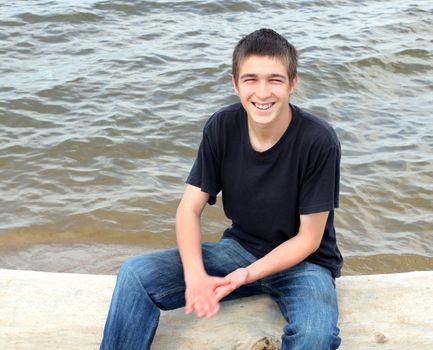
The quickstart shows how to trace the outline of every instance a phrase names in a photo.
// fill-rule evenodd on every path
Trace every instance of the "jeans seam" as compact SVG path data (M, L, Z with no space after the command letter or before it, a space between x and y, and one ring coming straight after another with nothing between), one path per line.
M185 290L185 287L177 287L170 289L163 293L155 294L155 298L157 299L161 299L166 297L170 295L170 294L174 294Z
M246 261L249 266L251 264L255 261L251 261L247 254L243 254L245 253L241 250L245 250L236 240L229 238L225 238L234 242L232 244L233 249L231 249L231 250L226 252L226 254L231 256L232 259L240 257ZM231 251L232 251L237 254L234 257L231 253ZM246 252L250 254L252 254L247 251Z
M174 293L179 292L185 289L184 287L178 287L171 289L163 293L155 294L154 298L150 298L153 299L158 299L163 298L169 295ZM133 270L127 266L127 270L132 274L137 281L140 286L146 294L150 297L149 293L148 292L141 282L141 281Z
M126 266L126 268L130 274L134 277L140 286L146 293L147 295L147 291L146 289L142 283L141 281L133 270L134 269L132 269L128 266Z

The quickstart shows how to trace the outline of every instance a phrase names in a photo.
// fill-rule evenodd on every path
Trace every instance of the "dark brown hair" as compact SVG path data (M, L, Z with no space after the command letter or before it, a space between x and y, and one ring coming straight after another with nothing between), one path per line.
M281 59L287 66L287 70L290 83L292 82L297 73L297 67L298 55L295 47L291 44L282 36L273 30L272 29L262 28L249 34L240 40L235 47L232 59L232 74L236 82L239 77L239 71L240 65L244 59L251 55L268 56Z

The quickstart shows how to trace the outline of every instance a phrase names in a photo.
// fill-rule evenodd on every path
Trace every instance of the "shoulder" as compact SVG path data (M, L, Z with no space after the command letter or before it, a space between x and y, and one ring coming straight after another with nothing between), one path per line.
M340 143L338 137L333 127L325 120L297 106L292 105L295 116L298 120L299 130L304 140L309 143L320 144L323 146L335 147L340 148Z
M238 128L235 128L236 125L240 125L240 122L245 114L245 111L240 103L235 103L221 108L210 117L207 121L204 127L204 133L207 134L219 133L225 131L234 131Z

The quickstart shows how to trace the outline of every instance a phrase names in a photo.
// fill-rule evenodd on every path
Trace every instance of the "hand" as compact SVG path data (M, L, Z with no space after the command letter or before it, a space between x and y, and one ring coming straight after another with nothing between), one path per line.
M216 288L215 292L215 296L218 302L223 298L228 295L236 289L245 284L248 278L249 274L248 270L245 268L239 268L224 277L224 280L229 283L220 286Z
M227 278L216 277L210 276L206 274L202 274L186 281L186 289L185 296L186 302L185 311L187 315L194 311L198 317L204 317L210 318L216 314L219 310L219 301L215 294L216 290L231 282L225 279Z

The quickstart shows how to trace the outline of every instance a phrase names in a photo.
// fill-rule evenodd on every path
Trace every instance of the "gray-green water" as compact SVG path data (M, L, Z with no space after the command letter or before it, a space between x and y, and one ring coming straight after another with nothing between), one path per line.
M271 27L287 37L300 51L300 86L292 101L324 117L334 125L342 142L341 208L336 213L340 247L346 258L345 273L365 273L433 269L433 122L433 3L429 1L344 1L230 1L99 1L95 0L63 1L22 0L0 4L0 267L98 273L115 273L120 263L128 256L174 244L174 214L200 138L202 125L212 112L221 106L236 101L230 82L231 50L240 37L260 27ZM227 224L220 207L207 209L203 222L204 240L216 240Z

